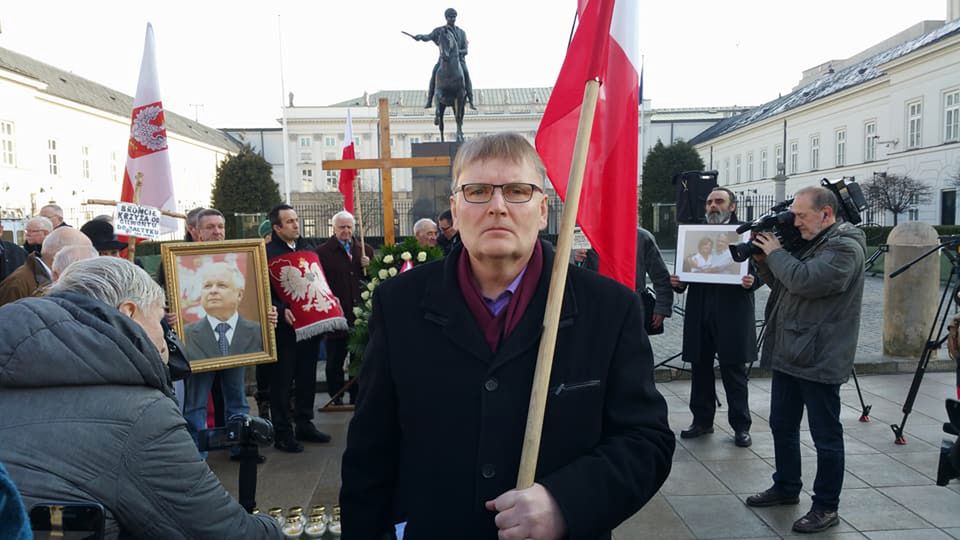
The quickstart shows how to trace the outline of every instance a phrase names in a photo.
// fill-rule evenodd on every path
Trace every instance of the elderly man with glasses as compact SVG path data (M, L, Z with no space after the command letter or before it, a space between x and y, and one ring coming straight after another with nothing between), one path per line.
M454 161L451 211L463 241L441 262L424 265L382 283L376 290L361 380L365 386L350 426L342 467L341 505L344 529L362 539L389 535L429 538L608 538L613 528L640 509L656 492L669 472L675 439L667 423L666 404L653 385L652 352L642 325L642 307L636 294L611 280L581 268L569 268L535 485L515 490L530 394L555 252L537 233L547 225L544 167L532 146L519 134L505 133L471 139L462 145Z

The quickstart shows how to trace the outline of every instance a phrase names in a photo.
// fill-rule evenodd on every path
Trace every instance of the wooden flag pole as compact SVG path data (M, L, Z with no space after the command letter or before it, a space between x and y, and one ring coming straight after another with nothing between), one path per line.
M572 250L573 234L577 217L580 195L600 84L598 80L590 80L586 84L567 187L567 195L563 210L544 318L544 325L532 387L517 483L517 489L525 489L533 486L540 447L544 416L555 349L561 307L569 263L567 255Z
M354 192L355 206L357 214L356 219L356 223L360 239L361 257L365 256L365 245L363 224L362 211L362 206L360 198L359 175L354 178ZM367 274L367 267L363 266L363 272L366 277Z
M138 172L135 176L135 186L132 204L139 204L143 180L143 172ZM127 248L128 252L128 259L131 263L135 261L136 242L136 237L132 236L128 236L128 244Z

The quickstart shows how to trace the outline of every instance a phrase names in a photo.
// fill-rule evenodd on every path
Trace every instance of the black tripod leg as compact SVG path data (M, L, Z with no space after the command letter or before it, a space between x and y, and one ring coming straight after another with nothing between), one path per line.
M860 422L870 422L869 414L872 408L872 405L866 405L864 401L862 392L859 384L858 379L855 368L852 369L852 374L860 403L861 407L861 415L859 419Z
M250 514L256 506L257 466L258 452L256 444L245 444L241 446L240 455L239 488L239 502L244 509Z

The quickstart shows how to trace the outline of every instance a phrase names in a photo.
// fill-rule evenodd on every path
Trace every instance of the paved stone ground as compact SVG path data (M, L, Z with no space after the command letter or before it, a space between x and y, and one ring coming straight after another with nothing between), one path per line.
M954 372L927 372L906 427L908 445L895 446L889 424L901 422L901 407L910 385L917 360L882 356L882 278L867 277L856 364L866 403L872 405L871 423L859 423L860 403L852 380L841 389L846 446L846 473L840 508L842 523L821 536L834 538L911 539L960 539L960 482L945 488L934 485L942 423L946 418L943 399L956 396ZM768 425L770 380L757 371L750 383L754 444L749 450L735 447L722 410L717 412L717 433L690 441L678 440L673 469L665 485L647 506L620 526L613 536L618 539L655 538L780 538L790 536L790 524L809 509L809 497L804 496L799 506L755 509L743 505L745 497L772 485L773 447ZM315 423L334 438L328 445L307 444L305 453L292 455L265 448L268 462L260 467L258 498L260 508L335 504L339 487L339 468L351 412L319 413ZM678 433L692 421L687 406L690 386L679 371L665 369L658 372L658 387L667 400L672 428ZM651 338L657 363L679 352L683 320L674 314L664 335ZM211 453L209 465L236 497L237 465L227 460L225 452ZM804 485L810 489L815 471L815 451L808 431L803 431ZM765 288L757 292L758 313L762 313L768 293ZM946 361L931 361L931 370L949 367ZM719 400L724 401L722 386L718 383ZM326 395L317 395L318 405Z

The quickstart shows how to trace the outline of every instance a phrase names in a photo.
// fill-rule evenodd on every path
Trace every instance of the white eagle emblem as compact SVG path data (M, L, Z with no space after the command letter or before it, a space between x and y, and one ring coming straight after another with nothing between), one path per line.
M131 137L142 146L153 151L158 151L166 148L166 136L164 126L151 123L162 113L162 106L152 105L144 108L137 112L133 119L131 129Z
M279 280L284 292L290 295L295 300L304 300L303 307L304 311L316 310L326 313L335 306L331 300L332 293L320 266L315 262L309 262L300 258L299 267L286 266L281 269Z

